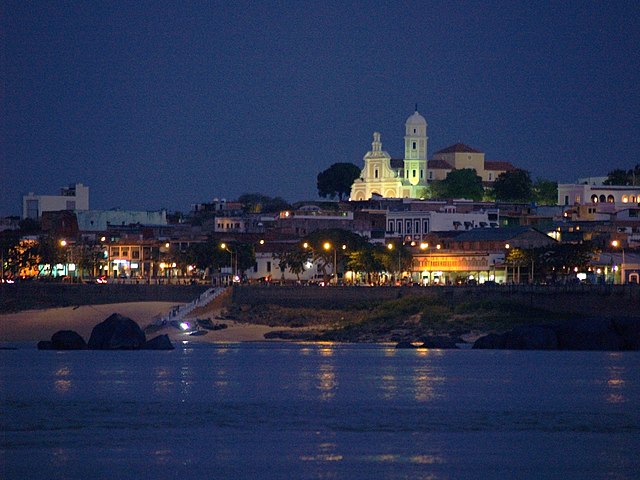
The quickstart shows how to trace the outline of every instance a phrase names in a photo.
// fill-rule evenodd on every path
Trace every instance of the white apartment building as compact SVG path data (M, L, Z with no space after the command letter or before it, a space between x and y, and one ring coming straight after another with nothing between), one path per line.
M61 188L59 195L35 195L32 191L23 196L22 218L39 219L43 212L68 210L79 211L89 210L89 188L80 183L77 183L66 187Z
M447 205L440 211L387 211L387 237L401 237L405 240L420 240L430 232L437 231L471 230L477 228L497 228L499 224L499 213L497 209L489 209L464 213L458 213L455 205Z

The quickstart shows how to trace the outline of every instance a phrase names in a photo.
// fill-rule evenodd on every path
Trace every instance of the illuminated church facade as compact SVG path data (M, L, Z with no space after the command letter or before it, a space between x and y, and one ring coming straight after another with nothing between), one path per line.
M427 160L428 137L427 132L427 121L417 110L405 121L404 152L404 159L393 159L382 147L380 132L374 132L373 137L372 148L364 157L364 166L359 177L352 184L350 199L356 201L369 199L375 196L386 198L419 198L424 196L424 189L431 181L444 180L449 172L456 169L473 168L487 186L492 184L500 173L515 169L509 162L485 161L484 153L460 143L448 147L435 153L432 160Z

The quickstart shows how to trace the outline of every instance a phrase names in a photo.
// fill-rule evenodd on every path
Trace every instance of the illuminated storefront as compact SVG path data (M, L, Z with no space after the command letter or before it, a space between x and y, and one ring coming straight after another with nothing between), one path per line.
M465 283L479 284L489 281L494 281L498 283L504 283L506 276L504 261L505 257L503 253L479 253L463 252L459 253L450 252L446 253L422 254L414 255L412 265L411 280L422 285L451 285Z

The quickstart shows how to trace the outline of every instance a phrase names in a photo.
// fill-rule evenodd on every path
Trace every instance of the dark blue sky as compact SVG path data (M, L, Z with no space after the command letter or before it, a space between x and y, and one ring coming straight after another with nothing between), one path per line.
M488 160L507 160L539 177L566 182L581 176L604 175L613 168L629 168L640 162L640 4L636 1L578 2L298 2L27 2L10 0L1 6L2 82L0 215L18 214L23 193L57 194L59 187L78 181L90 186L92 208L107 208L188 210L191 204L255 191L292 200L316 198L316 175L337 161L361 164L375 130L382 132L383 147L395 157L403 156L404 121L413 111L415 102L428 122L429 154L459 141L485 152Z

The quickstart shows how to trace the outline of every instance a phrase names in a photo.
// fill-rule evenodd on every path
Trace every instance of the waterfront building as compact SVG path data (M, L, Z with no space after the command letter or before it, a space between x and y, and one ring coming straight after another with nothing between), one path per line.
M513 227L511 228L487 228L456 232L434 232L412 247L412 268L409 281L423 285L452 285L464 283L480 284L489 281L504 283L515 281L505 260L511 248L528 249L552 245L558 242L546 234L531 227Z
M558 205L562 205L570 208L577 206L590 206L596 209L597 212L607 212L611 213L632 206L640 206L640 186L593 185L591 184L558 184Z
M79 230L82 232L104 232L112 228L125 227L132 225L141 226L152 225L167 226L167 214L166 210L150 211L138 211L113 209L111 210L95 210L77 211L76 216Z
M420 241L433 231L462 231L477 228L498 228L499 216L497 209L482 210L463 213L457 213L455 205L447 205L440 211L402 210L388 210L387 215L387 237L399 237L406 241Z
M349 210L324 210L314 206L306 206L296 210L289 210L283 211L278 214L272 227L272 232L287 235L294 235L299 237L303 237L317 230L338 229L342 229L352 231L354 226L354 212Z
M31 192L23 196L22 203L22 219L28 218L36 220L40 218L44 212L60 211L64 210L81 211L89 209L89 188L80 183L76 183L69 186L61 188L59 195L37 195Z

